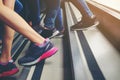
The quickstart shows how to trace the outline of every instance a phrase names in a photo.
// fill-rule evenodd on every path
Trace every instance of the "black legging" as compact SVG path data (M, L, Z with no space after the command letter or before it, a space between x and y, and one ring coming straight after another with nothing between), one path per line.
M27 22L32 21L32 25L34 26L39 25L40 21L40 16L39 18L40 14L40 2L39 1L41 0L19 0L21 1L23 5L23 9L22 13L24 18Z

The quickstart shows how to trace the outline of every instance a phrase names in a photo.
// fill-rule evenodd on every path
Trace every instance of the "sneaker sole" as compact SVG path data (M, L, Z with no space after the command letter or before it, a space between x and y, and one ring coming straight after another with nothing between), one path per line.
M99 21L98 21L94 23L95 24L86 28L74 29L70 29L74 31L77 30L88 30L96 28L96 26L100 25L99 24Z
M52 56L53 55L58 51L58 48L54 47L52 49L46 52L41 56L40 57L39 63L41 60L42 60Z
M48 58L55 54L58 50L58 48L54 47L48 51L44 53L42 54L44 55L42 55L37 59L31 62L27 63L20 64L20 65L25 66L32 66L47 58Z
M13 69L9 71L3 72L5 73L0 74L0 77L5 77L10 76L15 74L20 70L17 68L15 69Z

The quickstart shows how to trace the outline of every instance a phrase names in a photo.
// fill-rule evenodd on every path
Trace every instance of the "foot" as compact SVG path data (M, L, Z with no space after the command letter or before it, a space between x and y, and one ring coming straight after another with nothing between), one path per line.
M39 34L43 37L46 38L50 38L50 39L55 37L56 36L60 33L59 31L55 29L51 30L47 29L45 29Z
M4 64L0 64L0 78L3 77L11 76L12 75L16 74L19 70L13 62L14 61L9 61L8 63Z
M50 39L53 38L59 34L61 33L57 30L54 30L52 35L49 37Z
M61 38L65 35L62 33L57 34L55 37L60 38Z
M42 37L47 38L51 37L53 35L53 31L51 30L45 29L44 28L40 34Z
M60 31L59 32L55 37L62 38L64 36L64 32L65 30L64 29Z
M20 65L25 66L31 66L36 64L49 57L55 54L58 50L59 49L53 46L53 44L48 40L50 39L46 39L46 41L44 42L45 43L40 46L36 45L37 44L32 44L30 48L28 50L25 56L19 59L18 62Z
M81 21L76 24L72 26L71 25L71 30L83 30L87 29L91 27L95 27L95 26L99 25L99 21L96 21L96 17L92 17L94 18L88 18L87 20L83 19L81 20L83 21Z

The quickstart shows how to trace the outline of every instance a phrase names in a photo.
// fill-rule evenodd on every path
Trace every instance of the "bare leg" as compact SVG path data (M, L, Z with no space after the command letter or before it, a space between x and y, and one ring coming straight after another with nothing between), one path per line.
M3 40L2 51L2 55L0 57L0 61L3 62L8 62L11 58L11 53L12 43L14 36L14 30L12 29L7 25L5 25L4 27L5 31L4 29ZM14 8L14 4L15 0L4 0L4 5L8 7L13 10Z
M11 10L5 6L4 6L2 1L0 0L0 19L2 20L6 23L12 28L18 32L22 34L33 42L37 43L41 43L40 44L44 42L45 39L32 29L24 20L25 19L23 19L15 12Z

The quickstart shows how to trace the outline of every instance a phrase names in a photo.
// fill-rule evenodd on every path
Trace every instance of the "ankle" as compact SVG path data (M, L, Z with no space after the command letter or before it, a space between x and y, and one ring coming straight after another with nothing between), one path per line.
M0 62L4 63L9 62L12 58L10 56L6 56L2 55L4 56L1 55L0 60Z
M44 43L35 43L36 46L44 46L46 43L47 42L50 40L47 38L42 42Z
M3 63L4 64L5 62L5 64L9 62L11 59L8 59L0 58L0 64Z

